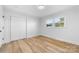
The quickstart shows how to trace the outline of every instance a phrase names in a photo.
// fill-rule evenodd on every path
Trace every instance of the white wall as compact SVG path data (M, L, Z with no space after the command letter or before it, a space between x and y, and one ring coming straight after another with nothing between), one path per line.
M3 6L0 5L0 16L3 16L4 14L3 10Z
M77 44L79 45L79 7L76 7L74 8L60 12L53 15L51 15L47 17L42 18L41 23L41 31L40 31L42 36L43 35L44 35L49 37L58 39L64 41L72 43ZM62 17L60 16L64 16L65 20L65 27L63 29L59 28L50 27L46 27L46 21L49 19L56 17Z
M39 20L37 18L33 17L27 17L27 38L31 37L36 36L39 34L39 30L38 32L39 28Z

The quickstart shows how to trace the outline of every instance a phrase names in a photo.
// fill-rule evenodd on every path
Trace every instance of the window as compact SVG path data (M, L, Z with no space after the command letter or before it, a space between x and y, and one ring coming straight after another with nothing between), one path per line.
M52 19L48 19L46 23L46 26L49 27L53 26L53 20Z
M56 19L55 18L55 22L54 26L57 27L64 27L64 17L61 17Z
M64 17L55 17L57 18L49 19L47 20L46 25L48 27L60 27L58 28L62 27L63 29L64 25Z

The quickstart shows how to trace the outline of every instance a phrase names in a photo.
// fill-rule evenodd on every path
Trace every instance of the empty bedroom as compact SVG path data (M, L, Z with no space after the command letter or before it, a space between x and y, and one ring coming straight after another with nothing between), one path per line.
M0 5L0 53L79 53L79 5Z

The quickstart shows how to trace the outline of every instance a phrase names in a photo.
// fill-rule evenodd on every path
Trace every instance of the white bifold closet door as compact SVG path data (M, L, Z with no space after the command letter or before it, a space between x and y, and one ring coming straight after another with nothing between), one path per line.
M17 40L21 39L26 38L26 17L15 16L11 16L10 21L11 19L10 23L11 21L10 25L11 24L10 28L11 27L10 31L11 29L11 34L10 32L11 37L11 41L16 40Z
M0 16L0 47L3 42L4 40L4 20L2 16Z

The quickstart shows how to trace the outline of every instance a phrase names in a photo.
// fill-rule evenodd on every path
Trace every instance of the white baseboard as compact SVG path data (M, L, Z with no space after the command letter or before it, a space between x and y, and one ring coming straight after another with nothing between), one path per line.
M59 40L65 42L71 43L77 45L79 45L79 41L69 40L64 40L60 38L48 36L49 35L42 35L53 39Z
M32 36L27 36L27 38L30 38L38 36L40 35L30 35Z

